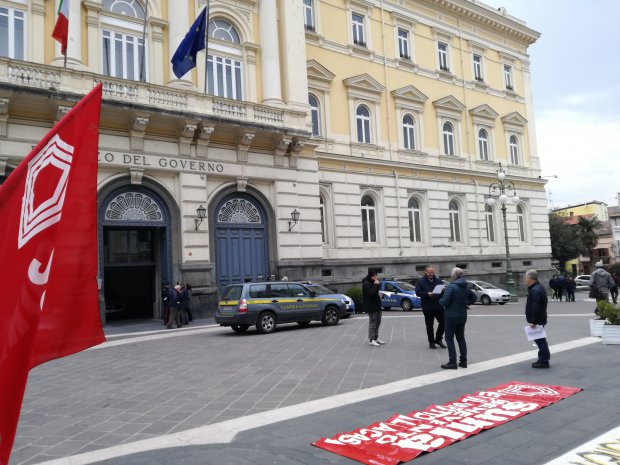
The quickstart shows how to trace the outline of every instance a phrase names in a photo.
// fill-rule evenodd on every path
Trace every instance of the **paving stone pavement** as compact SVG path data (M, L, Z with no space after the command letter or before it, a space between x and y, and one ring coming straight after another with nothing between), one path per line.
M182 330L160 331L161 323L153 322L106 328L110 345L44 364L31 372L10 465L28 465L184 430L434 372L447 360L446 350L428 350L422 316L418 313L386 312L380 336L389 343L378 349L366 345L367 318L362 314L333 327L285 325L271 335L259 335L252 331L240 336L227 328L210 327L200 322ZM526 376L524 380L576 385L587 389L575 400L568 399L549 409L561 409L570 401L582 422L552 448L536 441L535 449L555 457L569 449L565 444L582 443L576 437L608 423L590 420L594 398L618 399L614 367L617 347L596 345L559 354L552 369L537 373L527 366L511 366L352 405L240 433L232 444L161 450L104 462L111 464L192 464L353 463L308 445L314 439L363 426L387 417L395 411L405 411L451 400L462 394ZM524 337L523 302L503 306L473 307L466 329L471 364L533 349ZM559 303L550 303L549 340L551 345L586 337L593 302ZM468 452L475 441L482 456L503 457L504 464L521 463L514 453L502 456L512 449L508 443L471 439L417 459L415 463L433 463L438 453L444 457L439 463L486 463L459 453L459 462L448 461L456 447ZM552 423L551 416L536 413L517 420L541 433L556 435L563 429ZM509 424L481 434L480 438L498 438L515 428L516 444L527 444L527 432ZM615 410L602 407L599 416L619 423ZM567 421L570 415L555 417L555 421ZM533 454L529 445L522 455ZM556 429L547 432L545 424Z

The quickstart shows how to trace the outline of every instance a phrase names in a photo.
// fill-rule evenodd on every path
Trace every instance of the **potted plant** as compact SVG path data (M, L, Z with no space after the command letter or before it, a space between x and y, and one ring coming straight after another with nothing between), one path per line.
M603 344L620 344L620 307L609 302L601 301L598 304L599 315L606 320L602 328L601 335Z

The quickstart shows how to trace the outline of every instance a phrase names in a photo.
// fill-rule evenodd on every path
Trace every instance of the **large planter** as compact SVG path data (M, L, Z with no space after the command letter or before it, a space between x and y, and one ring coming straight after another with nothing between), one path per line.
M604 325L605 327L606 320L602 319L591 319L590 322L590 335L594 337L601 337L602 335L602 329Z
M602 344L620 344L620 325L611 325L603 325L602 330Z

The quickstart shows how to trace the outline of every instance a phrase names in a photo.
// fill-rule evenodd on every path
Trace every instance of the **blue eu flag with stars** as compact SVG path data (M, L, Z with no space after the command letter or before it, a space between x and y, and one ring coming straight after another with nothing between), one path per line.
M205 48L205 35L207 22L206 19L206 7L201 13L195 21L174 54L171 60L173 67L173 72L179 79L189 71L196 66L196 61L197 53Z

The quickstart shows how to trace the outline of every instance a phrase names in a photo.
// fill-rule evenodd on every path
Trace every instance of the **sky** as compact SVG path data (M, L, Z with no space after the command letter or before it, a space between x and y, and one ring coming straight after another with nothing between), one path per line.
M508 14L526 22L527 26L541 33L541 37L529 48L538 148L543 176L557 175L557 178L548 178L547 193L550 206L555 208L597 200L616 207L620 190L620 59L618 53L620 42L620 0L481 0L494 8L505 7Z

